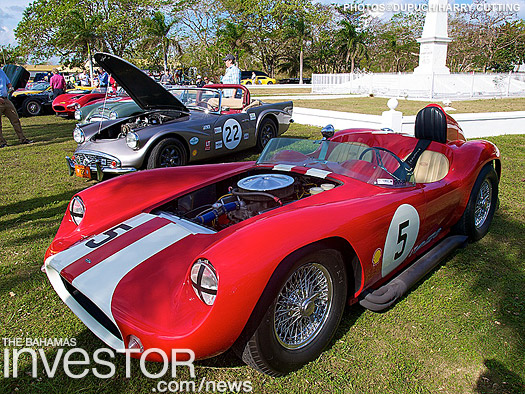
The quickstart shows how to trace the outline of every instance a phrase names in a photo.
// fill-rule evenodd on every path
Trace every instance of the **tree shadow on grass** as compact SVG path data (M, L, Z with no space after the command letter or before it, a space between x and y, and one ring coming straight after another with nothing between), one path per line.
M6 215L11 215L22 214L22 217L15 218L14 222L21 222L29 220L39 219L54 216L45 211L39 211L32 213L28 213L39 207L44 207L50 204L61 202L69 202L73 195L83 189L77 188L78 189L69 190L59 194L41 197L36 197L21 201L17 201L17 202L0 206L0 218ZM2 226L8 227L8 225L13 224L12 220L5 222L0 221L0 230L3 230Z
M22 120L22 125L23 131L26 137L36 142L47 141L51 141L54 143L68 141L72 141L72 134L75 126L75 122L61 119L54 119L55 115L50 115L48 116L43 116L36 118L29 118L25 120Z
M476 383L475 390L481 394L521 394L525 393L525 383L518 375L507 369L504 365L497 361L492 359L484 360L484 363L486 369L479 377Z

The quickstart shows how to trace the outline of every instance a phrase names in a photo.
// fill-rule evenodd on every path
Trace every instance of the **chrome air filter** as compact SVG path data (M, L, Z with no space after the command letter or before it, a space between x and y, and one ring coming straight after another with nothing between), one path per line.
M263 192L271 194L275 197L282 198L288 197L294 193L294 178L290 176L281 174L260 174L241 179L237 184L237 185L242 193L250 193ZM243 197L249 200L260 201L268 200L268 197L261 195L260 196L254 195L250 195Z

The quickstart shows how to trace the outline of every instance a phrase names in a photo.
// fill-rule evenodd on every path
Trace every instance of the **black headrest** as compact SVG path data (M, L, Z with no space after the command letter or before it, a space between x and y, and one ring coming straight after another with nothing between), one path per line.
M432 106L428 106L419 111L416 117L415 126L415 137L419 139L424 139L442 143L446 143L447 137L447 121L446 116L442 109Z

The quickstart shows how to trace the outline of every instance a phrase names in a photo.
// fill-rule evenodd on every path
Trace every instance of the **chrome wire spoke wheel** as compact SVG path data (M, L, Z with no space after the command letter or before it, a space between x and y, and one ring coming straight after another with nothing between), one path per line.
M299 349L311 343L316 337L330 315L334 293L332 280L331 276L325 267L316 263L309 263L302 266L293 273L281 289L276 302L274 314L274 333L279 343L286 349Z
M474 216L475 220L474 220L476 228L479 228L483 226L489 214L491 206L492 200L492 187L490 182L486 178L480 188L478 195L476 199Z

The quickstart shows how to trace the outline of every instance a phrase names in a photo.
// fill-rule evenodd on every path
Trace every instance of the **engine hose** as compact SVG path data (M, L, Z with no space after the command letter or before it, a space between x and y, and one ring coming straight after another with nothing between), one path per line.
M282 205L282 201L277 197L269 193L265 192L240 192L236 189L232 189L234 190L231 190L231 194L241 197L250 196L265 196L270 198L280 205Z
M226 203L217 208L215 208L208 212L200 215L195 218L195 220L202 224L206 224L216 219L225 213L233 211L239 208L240 203L236 201L234 202Z

